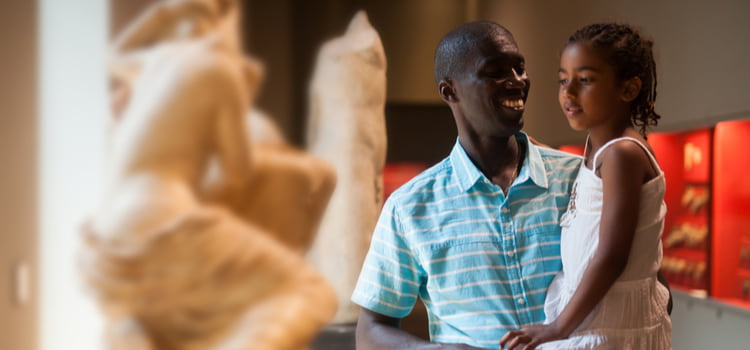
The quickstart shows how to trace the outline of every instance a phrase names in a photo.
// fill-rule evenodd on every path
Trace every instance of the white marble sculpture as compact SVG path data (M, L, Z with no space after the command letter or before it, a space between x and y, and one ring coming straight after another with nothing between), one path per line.
M155 3L117 38L111 64L114 119L103 199L84 227L84 248L80 259L83 276L107 317L107 348L114 350L249 350L303 350L315 335L333 317L336 307L335 293L321 275L306 263L299 252L306 250L334 185L332 170L322 162L279 144L256 148L248 140L246 117L260 78L260 67L240 51L238 33L238 4L231 0L169 0ZM289 225L290 218L299 218L305 227Z
M310 97L311 101L308 128L308 151L330 162L336 170L337 185L321 224L320 229L308 258L334 286L339 296L339 309L333 323L354 323L358 316L358 307L349 300L357 280L382 203L382 174L386 153L386 135L384 110L386 86L386 60L383 47L378 33L370 24L365 12L360 11L352 19L345 34L324 44L319 53L311 85Z

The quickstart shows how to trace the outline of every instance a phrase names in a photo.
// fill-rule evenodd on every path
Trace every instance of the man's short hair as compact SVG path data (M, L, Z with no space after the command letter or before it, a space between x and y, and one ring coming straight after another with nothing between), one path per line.
M516 47L517 45L510 31L498 24L490 21L475 21L462 24L451 31L442 38L436 50L434 60L434 76L436 84L445 79L449 79L463 72L465 64L465 57L473 52L479 44L488 41L496 41L499 37L502 44L508 44Z

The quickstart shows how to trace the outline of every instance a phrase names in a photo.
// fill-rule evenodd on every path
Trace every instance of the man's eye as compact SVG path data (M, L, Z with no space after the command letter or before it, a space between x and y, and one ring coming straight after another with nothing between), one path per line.
M485 75L491 78L498 79L504 78L507 76L507 72L503 72L499 70L488 70L484 72Z

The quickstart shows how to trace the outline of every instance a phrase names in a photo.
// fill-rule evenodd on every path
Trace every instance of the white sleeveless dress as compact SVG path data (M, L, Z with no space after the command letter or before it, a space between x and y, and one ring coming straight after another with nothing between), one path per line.
M638 222L626 268L605 296L576 330L567 339L543 344L537 349L615 349L620 350L635 349L652 350L671 349L671 321L666 309L669 297L669 291L656 280L656 274L661 264L662 256L661 238L666 210L664 202L665 184L664 176L656 161L646 147L634 138L624 137L612 140L600 148L594 157L594 165L601 152L615 142L626 140L636 142L649 156L659 175L642 185ZM598 246L603 197L602 180L593 171L582 164L574 186L568 210L562 217L561 253L563 269L554 279L549 288L545 305L546 320L550 322L558 317L573 295Z

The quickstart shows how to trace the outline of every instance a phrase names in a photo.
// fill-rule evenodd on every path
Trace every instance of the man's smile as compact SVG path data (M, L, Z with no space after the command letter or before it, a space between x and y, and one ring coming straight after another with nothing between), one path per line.
M524 110L525 106L525 103L522 98L513 98L509 99L501 100L500 103L502 106L510 109L516 111L520 111Z

